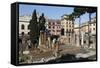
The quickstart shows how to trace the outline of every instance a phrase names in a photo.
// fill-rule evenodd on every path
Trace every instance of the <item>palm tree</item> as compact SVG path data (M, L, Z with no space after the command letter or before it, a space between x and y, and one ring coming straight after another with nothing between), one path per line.
M88 36L89 38L88 45L89 43L88 47L90 47L90 36L89 31L90 33L89 25L91 22L91 17L92 13L96 12L97 10L97 9L93 7L91 8L86 8L86 12L89 13L89 17L88 28Z

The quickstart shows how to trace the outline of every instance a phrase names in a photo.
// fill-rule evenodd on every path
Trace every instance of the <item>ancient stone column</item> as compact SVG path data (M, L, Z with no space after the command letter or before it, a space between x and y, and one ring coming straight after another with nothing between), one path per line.
M76 46L80 46L79 43L80 43L79 39L79 35L77 35L76 38Z
M93 41L94 49L96 49L96 37L95 35Z
M59 46L59 42L58 41L55 43L54 52L55 57L58 57Z
M84 40L83 42L84 37L84 33L82 31L81 36L81 44L83 47L83 44Z
M40 31L39 43L39 47L42 47L40 46L45 47L46 41L46 33L44 31Z
M51 41L49 36L48 39L48 47L51 47Z
M56 39L53 39L52 42L52 50L55 46Z

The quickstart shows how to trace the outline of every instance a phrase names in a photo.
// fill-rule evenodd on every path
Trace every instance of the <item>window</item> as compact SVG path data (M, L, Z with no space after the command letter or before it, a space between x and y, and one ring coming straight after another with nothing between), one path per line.
M51 30L48 31L51 32Z
M51 25L51 22L49 22L49 25Z
M69 35L70 37L70 32Z
M93 25L95 26L95 22Z
M69 32L71 32L71 29L69 29Z
M95 30L95 28L92 29Z
M51 26L48 27L51 28Z
M60 30L57 30L57 32L60 32Z
M54 21L53 24L54 25L55 25Z
M53 25L53 30L55 28Z
M60 26L57 27L60 28Z
M86 41L83 42L86 43Z
M58 28L58 26L55 27Z
M28 32L28 36L29 34L31 32Z
M52 31L55 32L55 30Z
M88 42L91 44L93 44L93 41L91 40Z
M66 32L68 32L68 29L66 29Z
M20 33L23 35L24 35L24 32Z
M25 28L23 24L21 25L21 29L24 29Z

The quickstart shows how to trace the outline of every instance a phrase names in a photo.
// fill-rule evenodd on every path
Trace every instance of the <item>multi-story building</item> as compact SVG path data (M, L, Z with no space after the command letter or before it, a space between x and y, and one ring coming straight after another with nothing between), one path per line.
M75 43L79 43L76 45L80 44L78 45L88 47L90 44L91 48L95 48L96 43L95 45L96 41L96 18L95 17L91 19L91 23L88 22L90 21L86 22L85 22L80 25L80 29L79 30L79 26L75 27L74 29L75 37L75 41L77 41L77 42ZM76 40L80 40L78 41Z
M28 35L30 31L29 28L29 22L31 18L31 16L20 16L19 19L19 33L20 37L22 35Z
M74 32L73 28L74 30L74 22L70 19L68 15L63 15L61 18L61 31L62 29L61 35L65 35L66 37L67 33L73 33Z
M82 23L81 26L81 30L80 28L81 32L88 33L89 31L89 34L96 34L96 18L95 17L91 19L91 23L88 22L90 21ZM89 27L88 25L89 23Z
M60 20L48 19L47 22L47 28L51 35L60 35L61 33L61 24Z
M92 17L91 23L89 24L90 34L89 32L90 44L90 48L96 48L96 17L94 17L93 19Z
M90 34L92 35L96 35L96 18L94 18L96 17L92 18L90 25L89 24L90 30Z
M19 16L19 36L25 35L29 35L30 30L29 27L29 23L32 17L31 15L27 15L23 16ZM39 21L39 13L37 13L37 21Z
M61 38L64 43L69 44L73 44L73 41L72 41L74 37L74 24L73 20L70 19L68 15L63 15L61 18Z

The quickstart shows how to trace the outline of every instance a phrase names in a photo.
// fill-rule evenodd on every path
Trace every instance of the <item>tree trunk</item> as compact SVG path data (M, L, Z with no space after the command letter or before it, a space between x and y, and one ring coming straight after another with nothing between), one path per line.
M80 42L81 38L80 39L81 36L81 30L80 32L81 26L81 17L79 17L79 44L81 47L81 40Z
M91 17L91 13L89 13L89 17L88 28L88 47L90 47L90 29Z

